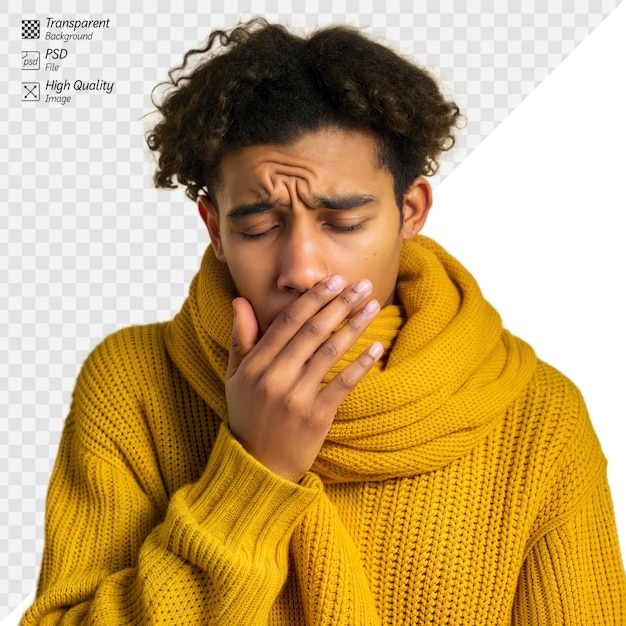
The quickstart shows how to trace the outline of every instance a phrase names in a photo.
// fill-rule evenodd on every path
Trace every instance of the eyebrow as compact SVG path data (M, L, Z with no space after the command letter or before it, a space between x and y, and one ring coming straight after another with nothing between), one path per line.
M347 196L340 196L336 195L328 196L314 196L312 205L312 208L317 208L335 210L347 210L360 207L375 201L376 197L369 194L355 194ZM276 207L275 203L263 201L255 203L238 205L227 213L227 217L232 220L240 219L258 213L271 210Z
M243 218L250 215L273 209L276 206L272 203L266 202L260 202L256 203L239 205L227 213L227 218L234 220Z

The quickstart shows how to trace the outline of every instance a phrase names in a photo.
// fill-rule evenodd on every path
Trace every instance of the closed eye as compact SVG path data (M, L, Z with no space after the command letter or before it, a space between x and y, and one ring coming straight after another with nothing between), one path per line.
M350 225L342 225L334 223L326 223L325 225L329 227L333 230L344 233L353 232L364 228L366 222L364 221L359 223Z
M252 233L240 232L239 234L243 239L252 240L256 240L261 239L267 236L274 230L279 226L274 226L269 229L262 232L256 233Z

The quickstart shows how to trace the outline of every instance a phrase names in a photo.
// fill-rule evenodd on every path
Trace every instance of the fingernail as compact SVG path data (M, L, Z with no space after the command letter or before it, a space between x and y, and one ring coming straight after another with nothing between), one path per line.
M377 342L373 344L372 345L368 350L368 354L373 358L376 359L381 358L379 357L383 355L384 349L381 343Z
M370 288L371 284L368 280L361 280L353 287L356 292L361 294L365 292Z
M342 277L338 275L333 275L326 280L327 288L331 291L336 291L342 288L344 282Z
M367 315L372 314L375 312L379 309L379 305L377 301L375 300L371 300L371 301L367 303L363 309L363 313Z

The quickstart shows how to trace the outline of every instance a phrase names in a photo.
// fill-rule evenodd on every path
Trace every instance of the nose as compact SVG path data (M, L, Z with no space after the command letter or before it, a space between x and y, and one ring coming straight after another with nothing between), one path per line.
M312 287L328 275L323 243L315 225L305 218L293 220L288 230L283 234L279 256L278 288L283 291L295 291L302 293Z

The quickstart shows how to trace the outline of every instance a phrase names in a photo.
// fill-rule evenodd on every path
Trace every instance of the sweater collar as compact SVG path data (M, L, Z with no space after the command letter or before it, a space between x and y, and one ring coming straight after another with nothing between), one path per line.
M340 406L335 421L312 469L326 481L381 480L436 470L469 453L501 422L508 407L528 383L537 363L532 348L503 329L498 313L487 303L469 272L433 240L420 236L403 244L397 290L400 306L385 307L360 339L333 370L327 379L375 340L381 341L387 350L380 367L369 372ZM185 378L223 421L227 419L224 385L232 325L231 301L237 294L225 264L218 262L208 247L180 313L167 325L166 342L168 353Z

